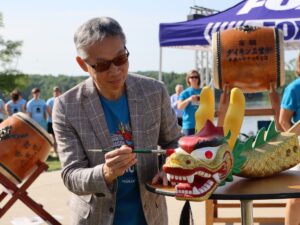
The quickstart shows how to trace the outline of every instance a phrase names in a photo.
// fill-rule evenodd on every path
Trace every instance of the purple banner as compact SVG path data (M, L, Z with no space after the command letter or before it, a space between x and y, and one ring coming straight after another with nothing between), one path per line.
M161 23L160 26L159 36L160 46L193 46L195 45L206 46L210 45L212 34L219 31L246 25L274 27L282 30L283 32L285 44L291 49L300 45L300 0L247 0L239 3L231 8L217 14L194 20L175 23Z

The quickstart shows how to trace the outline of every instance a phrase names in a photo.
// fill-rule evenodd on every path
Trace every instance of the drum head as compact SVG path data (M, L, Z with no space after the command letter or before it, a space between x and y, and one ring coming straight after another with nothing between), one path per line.
M38 132L48 141L50 145L54 145L54 141L52 136L43 128L35 121L28 116L27 114L20 112L17 113L13 115L15 116L22 120Z

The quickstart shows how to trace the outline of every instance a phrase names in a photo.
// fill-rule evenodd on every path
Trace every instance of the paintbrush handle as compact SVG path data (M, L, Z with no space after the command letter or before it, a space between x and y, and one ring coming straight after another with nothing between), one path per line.
M146 153L150 154L148 153L157 154L165 154L166 152L166 150L158 150L152 149L154 150L142 149L135 149L131 152L136 153ZM111 151L111 149L88 149L88 151L93 152L101 152L105 153Z

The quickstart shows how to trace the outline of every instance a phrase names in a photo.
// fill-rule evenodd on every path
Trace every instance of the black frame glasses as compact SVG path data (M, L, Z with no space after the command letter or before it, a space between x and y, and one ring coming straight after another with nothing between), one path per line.
M102 60L99 62L93 65L87 64L91 67L97 72L102 72L107 71L110 67L112 63L116 66L120 66L123 65L128 62L129 52L126 47L124 47L125 53L122 54L115 57L114 59L110 60Z

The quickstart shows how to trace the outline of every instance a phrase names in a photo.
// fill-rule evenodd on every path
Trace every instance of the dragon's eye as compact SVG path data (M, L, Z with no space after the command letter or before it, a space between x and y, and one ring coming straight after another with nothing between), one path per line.
M220 146L213 147L211 146L206 146L208 147L204 147L196 149L191 152L191 156L196 159L200 160L209 161L213 161L215 158L217 154L218 149L219 151Z
M186 160L186 164L188 165L192 163L191 162L190 160Z

